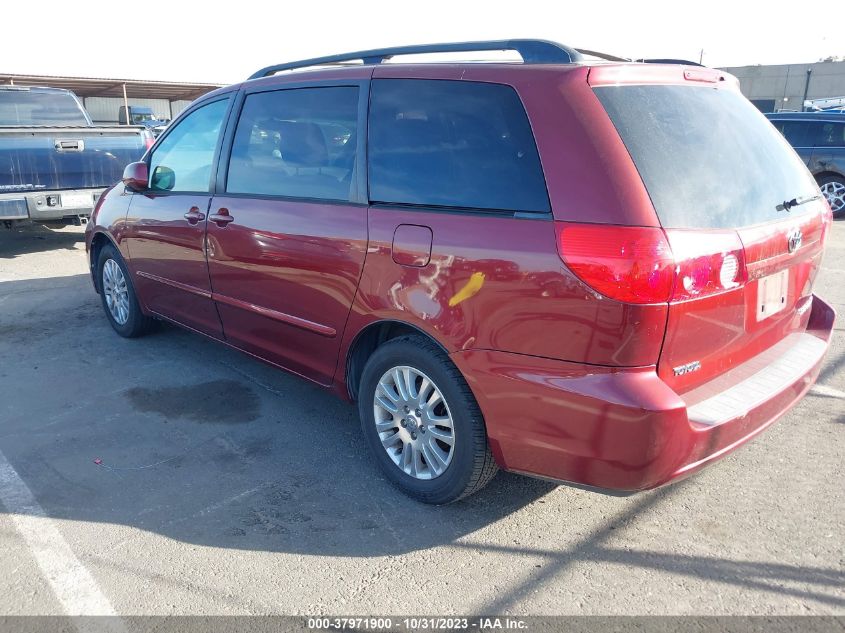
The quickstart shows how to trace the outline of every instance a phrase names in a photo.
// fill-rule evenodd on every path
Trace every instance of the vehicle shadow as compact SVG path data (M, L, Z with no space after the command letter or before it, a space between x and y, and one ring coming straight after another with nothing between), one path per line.
M9 230L0 225L0 258L12 258L29 253L63 249L77 249L84 241L84 227L69 226L65 227L50 227L38 224L16 226Z
M486 529L502 520L513 526L532 519L533 505L546 503L554 484L501 473L480 493L446 507L419 504L398 492L375 467L359 432L356 409L313 385L196 335L165 324L143 339L127 340L114 335L85 276L0 283L0 328L26 317L33 325L24 340L0 336L0 357L9 361L0 369L12 405L0 421L0 450L50 517L79 522L124 525L186 543L233 550L295 553L308 556L373 557L397 556L441 546L541 557L546 563L516 578L477 612L504 613L525 596L557 581L572 565L604 563L689 576L748 588L810 598L837 607L845 606L840 590L845 578L839 569L733 560L720 555L706 556L620 548L616 531L683 494L686 482L628 499L602 500L608 512L590 523L571 526L565 519L553 525L570 544L557 551L523 546ZM136 531L104 531L103 541L90 558L103 567L114 563L114 553L132 544ZM145 573L140 558L137 573Z

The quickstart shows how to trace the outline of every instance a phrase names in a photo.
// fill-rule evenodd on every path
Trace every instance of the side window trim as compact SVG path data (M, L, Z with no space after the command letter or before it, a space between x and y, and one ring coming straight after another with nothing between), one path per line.
M553 220L553 211L517 211L509 209L479 208L456 206L441 206L411 203L402 203L371 201L368 205L375 208L390 209L400 209L439 214L475 215L482 216L503 217L519 219L546 220Z
M176 118L156 140L155 144L148 150L143 159L149 169L151 165L152 156L167 137L183 120L201 108L228 99L228 105L222 121L221 130L216 143L212 163L208 191L177 191L155 190L155 194L163 196L182 195L213 195L215 191L217 165L220 155L222 141L226 136L231 118L233 104L239 91L230 91L216 96L208 100L195 103L191 105L179 114Z
M231 106L226 130L222 137L219 156L214 170L215 178L214 192L218 195L280 200L292 200L323 204L350 204L367 205L366 170L366 159L367 113L371 80L369 78L352 80L324 80L300 81L256 87L251 89L240 89ZM321 87L358 87L358 133L355 163L355 177L348 201L273 195L259 195L227 193L226 189L229 165L237 127L246 99L249 95L258 93Z

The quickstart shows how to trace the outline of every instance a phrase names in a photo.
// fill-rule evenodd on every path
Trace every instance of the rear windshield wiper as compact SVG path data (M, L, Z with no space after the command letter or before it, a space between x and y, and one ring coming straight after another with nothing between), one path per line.
M822 198L820 194L816 194L790 199L792 200L787 200L776 206L776 211L786 211L788 212L793 208Z

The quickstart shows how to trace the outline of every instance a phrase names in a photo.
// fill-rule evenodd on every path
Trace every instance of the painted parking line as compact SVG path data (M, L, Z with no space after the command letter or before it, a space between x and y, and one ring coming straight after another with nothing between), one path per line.
M841 399L845 399L845 392L836 389L825 385L815 384L810 388L810 393L821 396Z
M116 616L115 611L109 601L100 590L90 573L74 554L54 523L46 514L29 489L0 451L0 501L5 507L17 530L26 542L42 573L62 606L64 613L71 616L86 615ZM115 630L120 620L110 618L110 630Z

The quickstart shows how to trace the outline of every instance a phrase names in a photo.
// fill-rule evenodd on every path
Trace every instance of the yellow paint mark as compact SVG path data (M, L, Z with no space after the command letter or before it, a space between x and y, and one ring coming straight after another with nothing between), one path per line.
M448 304L451 308L470 298L479 292L485 280L485 275L481 272L474 272L464 286L459 290L449 299Z

